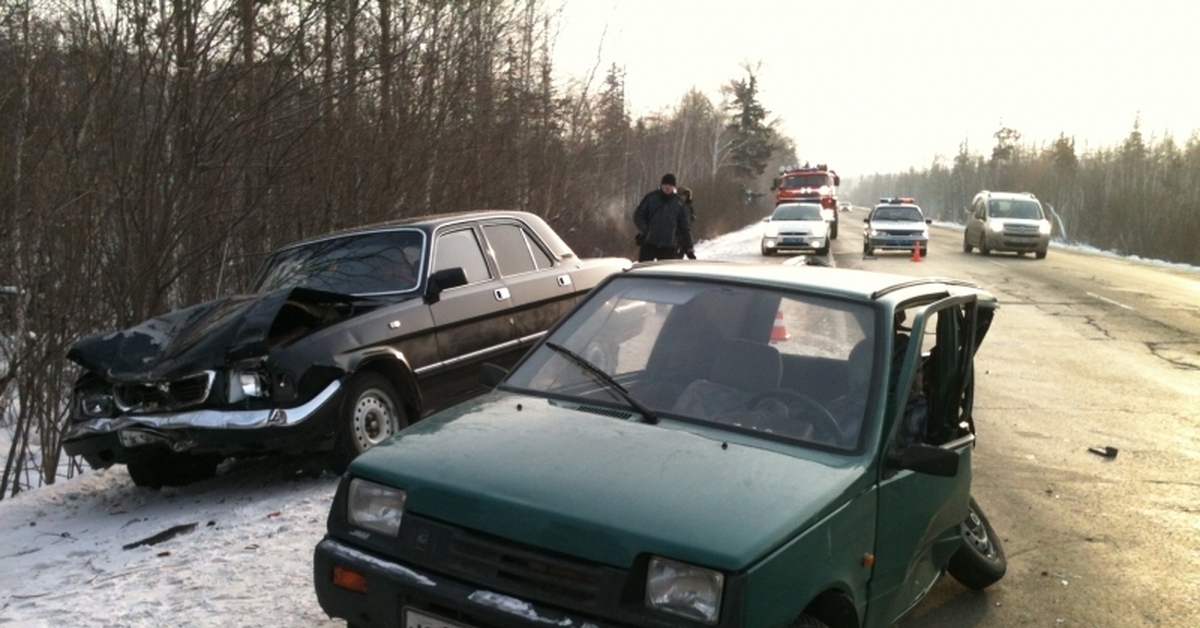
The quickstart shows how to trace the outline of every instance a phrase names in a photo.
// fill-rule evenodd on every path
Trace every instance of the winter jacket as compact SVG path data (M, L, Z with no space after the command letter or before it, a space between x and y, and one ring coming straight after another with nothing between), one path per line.
M663 248L672 248L678 246L685 251L693 248L690 216L680 196L674 194L668 195L660 189L648 193L634 211L634 221L639 233L644 235L643 244Z

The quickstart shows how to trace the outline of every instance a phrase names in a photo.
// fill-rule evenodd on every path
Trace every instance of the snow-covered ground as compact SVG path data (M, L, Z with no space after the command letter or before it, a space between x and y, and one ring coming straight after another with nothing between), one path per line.
M326 514L338 480L328 473L315 477L295 461L259 460L226 465L217 478L186 487L153 491L135 487L121 466L34 490L0 501L0 627L82 627L261 626L330 627L343 625L326 618L312 593L311 552L323 534ZM759 261L758 245L762 225L757 224L697 246L698 257ZM153 544L140 543L169 530L179 535Z

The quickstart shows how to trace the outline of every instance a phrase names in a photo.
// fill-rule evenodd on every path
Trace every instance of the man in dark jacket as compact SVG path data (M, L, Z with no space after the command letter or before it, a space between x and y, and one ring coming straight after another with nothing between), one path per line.
M647 194L634 211L634 221L638 231L640 247L638 261L678 259L678 252L682 249L687 254L694 255L690 216L682 200L676 193L676 180L674 174L667 174L662 177L660 188Z

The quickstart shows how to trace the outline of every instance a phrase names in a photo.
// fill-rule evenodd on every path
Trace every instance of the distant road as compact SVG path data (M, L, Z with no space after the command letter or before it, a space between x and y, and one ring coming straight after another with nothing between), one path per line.
M981 594L944 579L900 626L904 628L1119 627L1200 627L1200 273L1052 247L1046 260L1003 254L962 253L960 230L935 226L928 256L919 263L900 253L861 258L862 211L844 213L833 255L836 266L915 275L942 275L972 280L996 294L1002 306L977 358L976 413L979 435L973 491L1003 538L1010 565L1007 577ZM1118 455L1110 460L1087 451L1091 447L1116 446Z

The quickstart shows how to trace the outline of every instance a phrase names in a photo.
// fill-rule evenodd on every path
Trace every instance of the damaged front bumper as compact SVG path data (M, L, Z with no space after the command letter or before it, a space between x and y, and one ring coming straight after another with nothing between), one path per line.
M63 441L64 452L72 456L81 456L95 469L157 455L165 449L176 452L199 451L229 454L256 453L279 450L311 441L323 431L332 432L342 397L342 385L336 379L308 402L292 408L269 408L249 410L202 409L169 413L129 415L88 419L71 424Z

